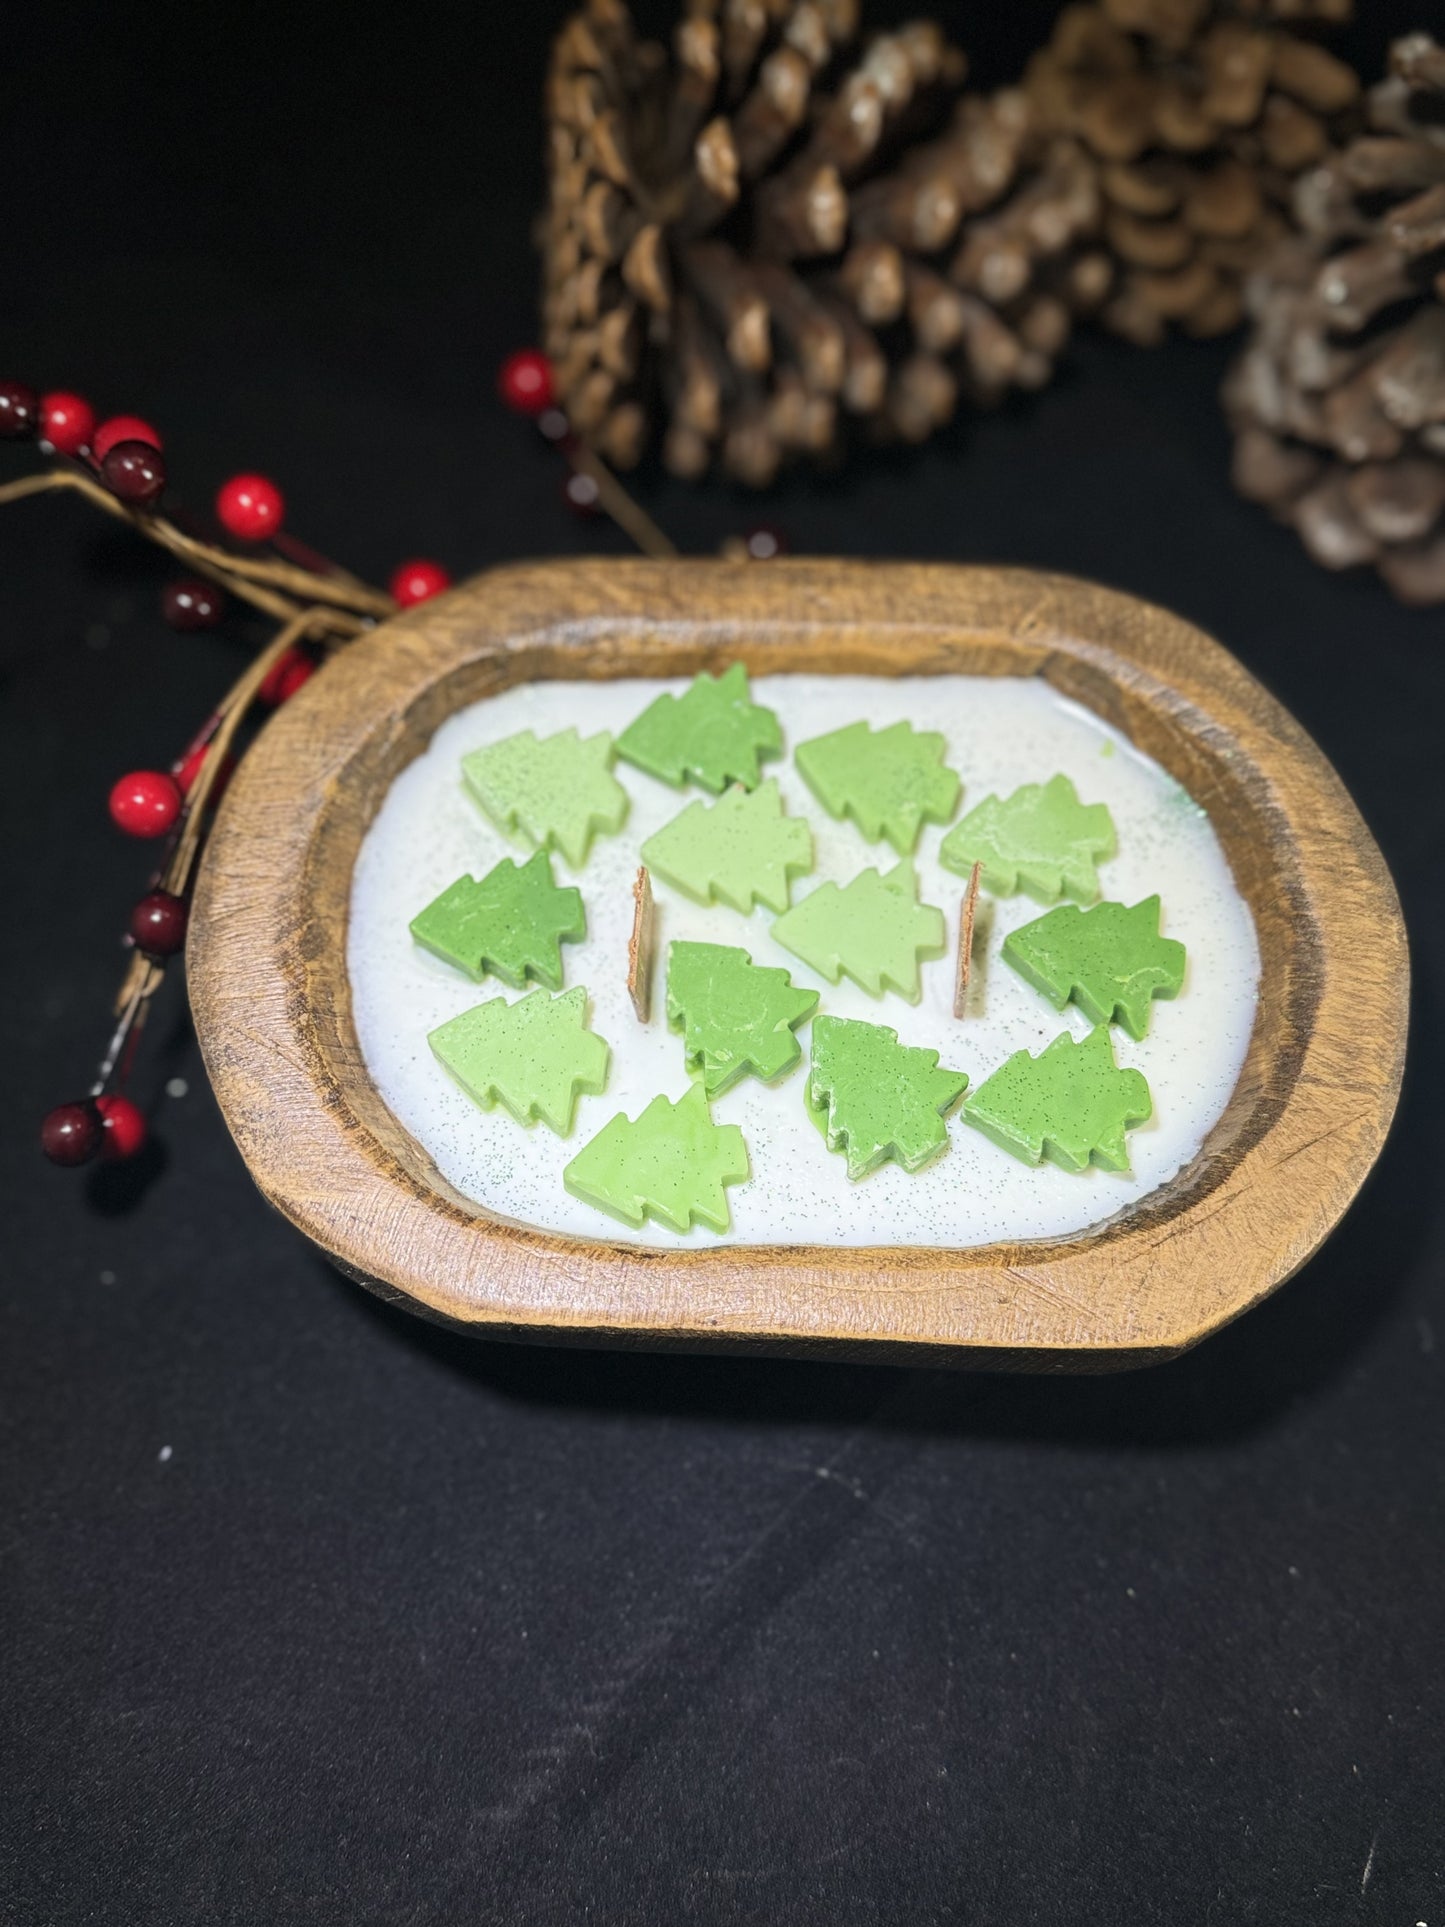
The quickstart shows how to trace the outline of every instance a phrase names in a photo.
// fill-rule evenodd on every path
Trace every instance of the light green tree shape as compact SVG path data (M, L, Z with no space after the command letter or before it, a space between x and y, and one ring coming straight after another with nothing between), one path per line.
M957 774L943 765L945 738L936 732L918 730L905 720L875 732L866 722L860 721L798 745L794 758L797 768L824 807L834 818L851 818L869 842L885 837L901 857L913 853L924 820L946 824L956 808L962 786Z
M918 903L918 879L912 862L905 859L885 876L870 868L841 888L831 881L822 885L772 924L772 935L786 949L835 984L844 974L875 998L890 989L915 1004L921 995L921 959L942 955L946 940L946 921L940 908Z
M618 831L628 815L628 793L610 772L614 754L613 738L606 731L584 739L573 727L541 740L529 729L463 756L462 767L465 785L484 811L504 833L519 835L538 847L557 849L574 869L584 865L595 833Z
M511 1004L501 997L467 1010L431 1032L428 1040L437 1058L467 1094L485 1111L500 1103L522 1124L543 1119L558 1136L566 1137L572 1129L577 1098L582 1093L599 1094L605 1087L610 1059L609 1045L587 1025L588 992L578 986L557 997L540 988Z
M570 1194L638 1229L648 1216L682 1235L699 1222L720 1233L728 1229L731 1217L724 1187L747 1180L751 1167L740 1127L713 1123L703 1085L695 1082L677 1103L659 1094L634 1121L619 1113L565 1166L563 1181Z
M976 860L983 865L981 881L994 895L1009 896L1022 889L1043 903L1054 903L1063 893L1089 904L1100 894L1096 864L1116 854L1116 835L1107 805L1082 805L1071 779L1060 773L1043 784L1026 784L1003 799L991 794L964 816L944 838L938 855L942 865L966 877Z
M1130 1166L1125 1131L1151 1117L1152 1101L1147 1081L1139 1071L1116 1066L1108 1025L1101 1024L1080 1042L1065 1031L1035 1058L1025 1049L1014 1054L964 1101L964 1119L1022 1162L1037 1165L1045 1156L1070 1173L1082 1172L1092 1161L1112 1172L1128 1173Z
M1066 904L1008 934L1001 949L1005 959L1060 1010L1071 998L1094 1025L1117 1021L1136 1041L1147 1035L1154 997L1174 998L1182 986L1186 964L1184 944L1159 936L1160 898L1155 894L1131 907L1108 901L1085 911Z
M719 677L700 674L681 697L664 692L618 737L616 747L619 758L679 789L690 780L717 795L735 782L752 791L760 781L759 758L780 753L783 735L775 712L753 702L745 667L736 662Z
M776 1081L799 1060L802 1050L793 1031L817 1008L818 992L794 988L787 970L755 965L745 950L731 946L676 940L670 947L667 983L667 1013L670 1024L683 1032L687 1068L701 1070L707 1097L715 1097L750 1073L766 1083Z
M902 1045L891 1027L822 1015L813 1022L810 1071L806 1093L809 1111L823 1131L830 1150L845 1152L849 1179L859 1179L890 1160L915 1173L947 1147L948 1137L944 1119L969 1083L965 1074L940 1068L937 1050Z
M489 974L518 989L531 979L560 991L563 977L560 941L579 941L586 936L586 919L580 890L555 883L549 855L540 849L521 867L509 858L501 860L480 882L464 874L411 921L411 935L422 946L479 982Z
M788 909L792 877L812 870L814 841L806 821L786 816L776 778L770 778L752 793L735 785L715 805L695 801L643 843L641 857L651 871L687 896L705 905L717 899L747 916L758 901L776 912Z

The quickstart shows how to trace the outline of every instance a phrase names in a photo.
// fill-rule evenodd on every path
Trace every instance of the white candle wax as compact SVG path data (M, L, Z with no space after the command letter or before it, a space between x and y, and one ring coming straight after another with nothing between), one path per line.
M1114 1028L1116 1061L1146 1074L1155 1114L1129 1135L1132 1175L1025 1166L953 1115L946 1152L915 1175L892 1164L853 1184L803 1108L809 1028L801 1027L802 1063L771 1088L749 1078L713 1102L714 1119L742 1126L753 1175L728 1191L733 1224L724 1238L698 1227L685 1239L650 1222L635 1233L565 1191L564 1165L619 1110L634 1118L659 1091L676 1100L688 1086L681 1039L665 1022L666 947L677 938L733 944L822 994L819 1009L893 1027L903 1043L933 1048L975 1088L1014 1050L1037 1052L1065 1028L1082 1037L1090 1026L1072 1004L1061 1014L999 958L1001 938L1043 911L1030 897L982 898L968 1017L952 1017L957 915L964 882L937 862L944 829L926 826L915 854L922 900L945 910L951 952L924 965L921 1003L828 983L771 940L772 912L697 906L657 879L659 958L651 1024L638 1025L624 984L640 843L694 799L620 763L615 772L633 800L622 833L598 838L580 873L554 855L556 878L581 886L589 925L585 942L563 946L565 984L589 989L593 1024L614 1052L606 1092L581 1099L569 1138L478 1108L449 1078L426 1042L429 1031L480 1001L521 995L491 981L478 985L417 947L408 922L461 873L481 877L501 858L525 853L486 819L461 786L461 756L524 729L620 732L661 690L683 693L688 681L538 682L456 713L391 787L364 842L354 874L348 944L355 1021L366 1064L385 1103L460 1191L495 1213L553 1231L661 1245L725 1242L968 1247L1004 1239L1065 1237L1111 1217L1165 1182L1193 1157L1224 1108L1242 1067L1255 1014L1260 964L1254 926L1207 817L1170 776L1101 721L1039 680L950 676L900 679L790 675L755 680L753 697L779 714L786 753L764 767L815 834L816 870L794 882L793 902L827 879L844 883L869 866L889 870L898 857L823 811L790 763L796 743L863 718L877 728L902 719L941 733L965 787L959 811L1063 771L1086 803L1107 803L1118 833L1118 854L1100 866L1102 896L1131 904L1157 891L1163 902L1162 933L1187 945L1189 969L1179 998L1155 1001L1148 1037L1138 1043Z

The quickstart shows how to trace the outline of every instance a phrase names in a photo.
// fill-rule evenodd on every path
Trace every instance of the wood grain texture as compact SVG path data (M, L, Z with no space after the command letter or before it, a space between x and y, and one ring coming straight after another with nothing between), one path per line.
M223 1112L263 1193L352 1276L424 1313L491 1333L559 1340L855 1352L976 1367L1107 1369L1168 1358L1246 1310L1300 1267L1345 1211L1381 1149L1397 1101L1405 1048L1409 961L1396 895L1381 857L1341 782L1302 729L1216 642L1166 611L1079 581L1021 571L803 560L756 565L595 560L501 569L402 615L347 650L273 719L232 783L210 844L191 922L189 977L198 1035ZM360 843L391 782L453 711L521 681L714 674L740 658L751 672L1037 675L1090 708L1167 768L1208 811L1256 921L1262 957L1261 1002L1246 1062L1228 1106L1196 1159L1170 1183L1106 1224L1071 1238L964 1250L778 1247L654 1248L547 1233L490 1214L454 1190L380 1100L363 1063L353 1025L345 955L350 880Z

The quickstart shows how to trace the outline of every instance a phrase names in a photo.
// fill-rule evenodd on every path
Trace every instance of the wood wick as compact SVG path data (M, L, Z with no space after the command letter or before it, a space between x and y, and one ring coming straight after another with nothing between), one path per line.
M967 995L970 979L974 928L982 866L977 860L973 865L960 910L957 968L953 1010L955 1019L963 1019L966 1014Z
M634 918L629 944L627 988L639 1022L646 1024L650 1017L655 940L656 913L648 868L644 865L638 868L633 886Z

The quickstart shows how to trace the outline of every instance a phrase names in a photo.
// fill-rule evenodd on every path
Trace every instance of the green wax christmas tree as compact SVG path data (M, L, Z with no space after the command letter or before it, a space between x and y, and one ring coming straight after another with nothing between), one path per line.
M518 989L530 978L558 991L562 988L561 940L581 941L587 930L580 890L555 884L549 854L540 850L522 866L504 858L480 882L463 875L412 920L409 928L416 942L478 981L491 974Z
M681 788L690 780L717 795L736 782L751 791L760 781L759 758L780 753L782 732L774 712L752 701L746 670L741 663L731 665L719 678L701 673L681 697L664 692L617 738L617 754L625 761L675 787Z
M749 1160L740 1127L713 1123L704 1089L699 1082L675 1103L658 1095L634 1121L619 1113L573 1158L564 1171L564 1185L576 1197L639 1228L649 1216L678 1233L686 1233L697 1222L724 1233L731 1221L725 1188L749 1177Z
M717 1096L749 1073L768 1083L778 1079L798 1061L802 1051L793 1030L817 1008L818 993L793 987L787 970L755 965L744 949L716 944L678 941L671 944L667 984L668 1021L683 1032L687 1067L701 1070L707 1097Z
M559 1137L570 1134L579 1093L600 1093L605 1087L610 1057L609 1045L587 1026L588 992L579 987L555 997L539 988L511 1005L501 997L464 1012L431 1032L428 1041L441 1063L481 1108L491 1110L498 1101L524 1125L541 1117Z
M982 882L993 894L1005 896L1024 890L1042 902L1053 903L1063 894L1089 904L1099 895L1096 863L1115 854L1116 842L1112 819L1106 805L1082 805L1070 778L1058 774L1044 784L1023 785L1004 800L992 794L962 818L943 840L938 857L944 866L967 877L975 860L983 863Z
M937 732L917 731L906 720L876 732L861 721L798 745L793 760L819 801L836 818L850 817L870 842L886 837L901 857L913 853L924 820L945 824L951 817L962 787L958 776L942 764L946 740Z
M915 1004L921 995L920 959L942 955L946 939L945 918L938 907L917 903L918 883L914 865L905 859L884 877L875 869L866 870L844 887L826 882L773 924L773 935L780 944L835 984L844 974L876 998L890 988Z
M642 860L654 874L702 904L718 900L748 916L757 901L778 912L788 909L792 876L808 873L813 863L813 838L806 822L785 816L777 779L769 779L751 794L740 787L730 788L714 806L696 800L642 845Z
M812 1058L806 1093L810 1111L823 1130L830 1150L845 1152L849 1177L857 1180L891 1159L914 1173L946 1147L948 1139L944 1118L968 1085L966 1074L940 1068L938 1051L902 1045L892 1028L824 1015L815 1018L812 1029Z
M1094 1024L1120 1023L1130 1036L1140 1041L1148 1030L1154 997L1173 998L1182 986L1186 962L1185 946L1159 935L1160 900L1157 894L1131 907L1108 901L1086 911L1067 904L1009 934L1004 941L1001 954L1028 981L1061 1010L1071 998Z
M1153 1107L1148 1085L1141 1072L1116 1066L1108 1025L1101 1024L1079 1043L1065 1031L1036 1058L1023 1049L1013 1055L964 1101L964 1118L1002 1148L1030 1165L1046 1156L1071 1174L1084 1170L1092 1160L1112 1172L1127 1173L1130 1167L1125 1132L1150 1117Z
M612 774L613 739L605 732L583 739L574 727L539 740L530 729L462 757L464 783L490 818L507 834L520 834L538 847L557 849L574 869L584 865L595 832L616 832L625 820L630 799Z

